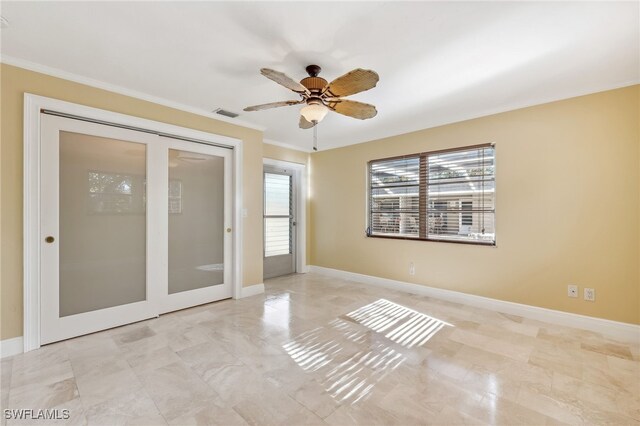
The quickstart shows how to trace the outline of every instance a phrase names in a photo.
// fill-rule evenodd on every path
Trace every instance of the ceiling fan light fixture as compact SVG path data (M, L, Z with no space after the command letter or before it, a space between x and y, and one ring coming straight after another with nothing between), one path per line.
M301 99L274 102L246 107L243 111L260 111L275 108L297 105L306 103L300 111L298 128L305 129L315 128L318 123L323 120L330 110L345 116L363 120L375 117L377 113L376 106L342 98L359 93L376 87L379 77L376 71L357 68L329 82L318 75L322 69L317 65L309 65L306 69L309 76L299 82L281 72L266 68L261 68L260 73L264 76L299 95Z
M322 121L328 112L328 108L321 103L310 103L301 109L301 114L306 120L310 122L314 122L318 123Z

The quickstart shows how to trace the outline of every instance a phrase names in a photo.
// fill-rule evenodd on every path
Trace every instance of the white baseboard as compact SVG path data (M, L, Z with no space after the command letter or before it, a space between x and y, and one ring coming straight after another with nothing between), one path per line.
M263 282L259 284L257 284L245 287L242 287L241 292L240 298L250 297L256 295L264 293L265 290Z
M636 344L640 344L640 326L636 325L549 309L494 299L448 290L383 278L312 265L309 267L310 272L328 276L391 289L417 294L495 311L550 323L597 332L609 337Z
M4 358L23 353L24 346L23 345L23 336L13 338L0 341L0 358Z

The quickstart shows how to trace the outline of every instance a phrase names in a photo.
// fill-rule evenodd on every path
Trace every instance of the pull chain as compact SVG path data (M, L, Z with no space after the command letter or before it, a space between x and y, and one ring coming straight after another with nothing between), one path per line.
M315 151L319 150L317 148L317 122L314 122L313 131L313 150Z

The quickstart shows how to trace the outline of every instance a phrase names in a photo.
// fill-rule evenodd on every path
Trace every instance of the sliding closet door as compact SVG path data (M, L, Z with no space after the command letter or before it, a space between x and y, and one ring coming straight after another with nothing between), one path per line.
M232 188L231 167L232 151L228 149L167 138L162 138L168 160L167 171L167 239L164 249L167 259L167 278L163 292L162 313L232 297L231 277L232 223L232 213L231 192Z
M159 314L232 297L232 150L194 142L183 141L143 132L46 114L41 114L41 141L41 345L153 317Z
M154 191L148 183L157 180L161 168L150 159L161 155L154 135L66 118L42 114L41 179L41 344L48 343L156 316L158 291L150 285L161 278L161 257L156 248L163 237L156 231L161 222L160 204L163 196L160 186Z

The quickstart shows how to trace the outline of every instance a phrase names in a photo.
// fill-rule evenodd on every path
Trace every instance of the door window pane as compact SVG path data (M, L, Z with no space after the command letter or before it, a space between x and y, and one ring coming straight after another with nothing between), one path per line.
M290 219L285 217L286 218L265 218L265 257L289 254L291 253L291 242Z
M170 149L169 154L169 217L168 221L169 249L168 285L170 294L216 285L224 284L224 158L215 156Z
M291 176L286 174L264 172L264 213L265 219L264 223L265 239L265 257L267 257L291 254L291 240L292 236L291 219L291 203L292 193Z
M284 215L286 216L290 215L291 180L291 176L287 175L270 173L265 173L264 177L265 181L265 191L264 195L265 203L265 216L280 216Z
M59 311L61 317L146 300L146 216L144 202L144 184L146 173L146 148L143 144L62 131L59 140L60 228Z

